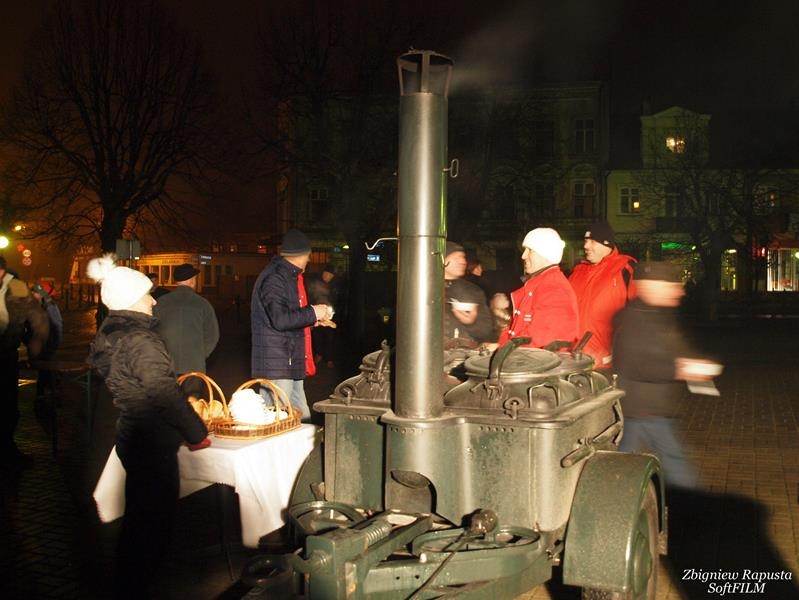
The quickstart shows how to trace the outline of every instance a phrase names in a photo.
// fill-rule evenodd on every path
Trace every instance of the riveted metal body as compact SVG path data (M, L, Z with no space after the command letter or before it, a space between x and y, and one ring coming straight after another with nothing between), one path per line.
M447 91L451 61L432 52L414 51L400 58L401 88L400 115L398 328L396 350L385 347L364 357L359 374L340 383L328 399L313 406L325 415L324 444L311 454L297 481L289 508L292 530L305 549L284 557L260 558L265 566L288 570L290 575L259 582L266 598L302 594L311 598L430 598L451 594L466 598L512 598L551 578L554 565L564 562L564 582L608 591L635 592L635 598L650 598L657 548L666 548L663 485L657 458L616 452L623 431L622 392L593 370L593 360L578 353L519 348L525 341L517 338L491 355L472 351L461 368L459 380L444 376L442 330Z

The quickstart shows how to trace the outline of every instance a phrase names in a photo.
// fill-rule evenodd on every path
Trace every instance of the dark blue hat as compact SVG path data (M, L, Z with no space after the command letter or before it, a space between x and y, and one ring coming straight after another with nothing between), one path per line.
M309 238L302 232L296 229L289 229L283 236L280 252L281 256L297 256L311 253L311 244Z

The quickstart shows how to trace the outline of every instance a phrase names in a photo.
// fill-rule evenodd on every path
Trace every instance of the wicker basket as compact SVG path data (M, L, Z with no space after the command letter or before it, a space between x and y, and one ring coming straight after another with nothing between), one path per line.
M301 427L301 418L297 410L293 408L284 391L268 379L256 378L243 383L236 391L242 390L257 384L268 387L272 391L276 412L279 418L280 405L281 401L289 417L282 419L277 418L272 424L255 424L237 423L231 418L216 423L214 432L217 437L240 439L265 438L277 435Z
M190 372L179 376L177 380L180 385L188 379L193 377L200 379L205 383L207 390L207 398L198 400L205 401L208 406L208 416L203 419L209 433L214 432L218 423L225 422L230 420L230 414L225 396L221 389L215 381L202 372ZM217 401L222 404L223 416L215 418L210 415L211 411L210 409L212 401Z

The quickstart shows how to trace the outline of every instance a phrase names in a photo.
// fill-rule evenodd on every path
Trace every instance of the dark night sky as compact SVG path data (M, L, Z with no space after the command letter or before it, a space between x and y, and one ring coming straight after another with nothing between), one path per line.
M799 2L788 0L733 2L726 0L646 0L545 0L534 2L463 2L439 0L433 12L447 30L435 41L437 48L455 58L457 74L479 85L495 81L576 80L612 78L614 111L636 113L645 97L656 110L677 103L707 111L745 107L794 107L799 99L799 80L795 65L799 64ZM209 62L219 77L221 91L235 97L242 82L248 83L255 66L254 37L259 20L265 19L270 7L288 3L253 0L166 0L180 22L203 40ZM52 0L6 3L0 23L0 98L6 98L10 86L22 69L24 45ZM419 48L431 41L420 40Z

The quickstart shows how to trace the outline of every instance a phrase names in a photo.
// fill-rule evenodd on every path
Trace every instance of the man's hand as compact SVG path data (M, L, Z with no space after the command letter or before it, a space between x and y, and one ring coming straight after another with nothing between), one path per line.
M492 298L490 304L491 309L496 310L508 310L510 307L510 302L506 294L502 293L496 293Z
M207 437L200 442L196 444L187 444L188 449L193 452L199 450L209 447L211 444L211 440Z
M452 307L452 312L458 321L466 325L471 325L476 321L478 313L476 307L474 310L468 311L458 310Z
M688 358L677 358L675 361L675 378L687 381L709 381L721 373L723 367L718 363L709 360Z
M317 321L328 321L332 319L333 315L333 310L331 306L324 304L319 304L317 305L313 305L312 307L315 313Z

